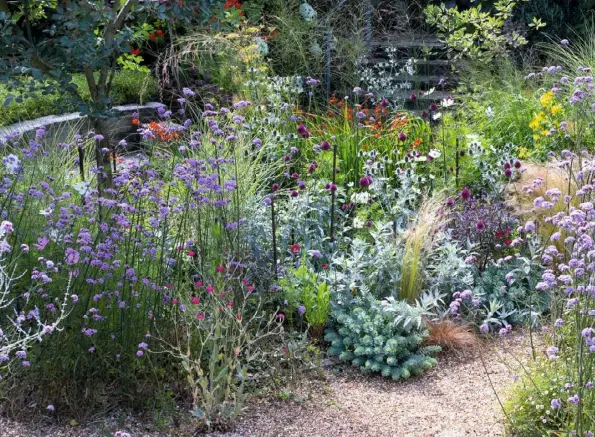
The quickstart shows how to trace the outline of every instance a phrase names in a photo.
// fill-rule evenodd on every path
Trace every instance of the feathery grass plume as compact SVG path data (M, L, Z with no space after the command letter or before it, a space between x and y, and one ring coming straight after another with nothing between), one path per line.
M561 64L564 68L564 73L573 79L577 76L582 75L580 68L589 67L595 67L595 40L591 37L595 31L595 18L591 18L586 24L586 31L582 34L573 31L574 34L566 45L553 40L549 42L541 45L542 51L553 60L553 65Z
M427 321L429 336L426 340L426 344L439 346L445 351L458 353L473 350L477 345L477 339L469 325L460 324L448 319Z
M403 256L402 274L399 292L399 298L412 303L418 298L423 288L424 282L424 271L425 263L437 240L438 236L437 230L446 224L448 219L445 214L441 211L444 204L444 195L440 194L424 200L421 205L415 220L406 232L404 238L405 244Z

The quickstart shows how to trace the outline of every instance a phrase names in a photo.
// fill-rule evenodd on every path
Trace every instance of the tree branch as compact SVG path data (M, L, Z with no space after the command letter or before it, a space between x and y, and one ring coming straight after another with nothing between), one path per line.
M122 27L126 18L126 17L130 12L134 3L134 0L127 0L120 10L113 23L113 29L114 33Z

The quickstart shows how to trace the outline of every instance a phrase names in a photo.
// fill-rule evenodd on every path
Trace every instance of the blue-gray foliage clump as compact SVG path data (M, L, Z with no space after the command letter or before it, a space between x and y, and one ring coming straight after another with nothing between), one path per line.
M379 301L364 288L360 297L354 297L347 293L334 304L333 312L334 326L326 332L325 339L331 343L329 354L360 368L363 372L377 372L394 380L409 378L412 375L418 375L436 365L433 355L441 350L438 346L423 346L424 341L428 335L422 316L423 312L420 308L411 306L406 303L392 300Z

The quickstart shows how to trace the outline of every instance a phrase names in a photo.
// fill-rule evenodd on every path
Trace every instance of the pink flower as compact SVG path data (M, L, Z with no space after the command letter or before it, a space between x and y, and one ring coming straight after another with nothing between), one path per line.
M196 316L198 320L203 320L205 317L205 315L201 312L196 315L198 316Z
M213 293L214 291L214 287L212 285L208 285L210 286L207 286L206 291L208 293Z
M200 287L204 286L203 285L202 281L197 281L195 284L195 286L200 288Z
M285 315L282 313L278 313L276 317L279 322L283 322L285 318Z
M253 285L249 285L248 284L247 289L249 292L253 292L254 291L254 287Z
M192 304L196 305L200 304L200 298L193 296L192 295L191 299L190 299Z
M177 299L173 299L172 303L174 304L172 305L177 305L178 304L178 300Z
M196 252L192 250L189 250L187 253L188 256L190 257L194 257L196 256Z
M232 301L228 301L227 304L228 307L232 307L233 306L233 302Z
M220 265L216 267L216 271L220 273L224 272L225 269L223 265Z

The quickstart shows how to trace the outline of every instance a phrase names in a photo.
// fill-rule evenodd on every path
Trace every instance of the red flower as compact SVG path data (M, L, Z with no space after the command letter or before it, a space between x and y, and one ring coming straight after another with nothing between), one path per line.
M150 33L149 35L149 39L154 42L156 41L156 35L154 33Z
M157 29L155 32L155 36L156 34L159 38L160 37L164 36L164 31L162 29Z
M242 321L242 317L239 313L236 317L236 318L238 321Z
M301 247L300 245L296 243L289 246L289 249L294 253L299 253L301 251Z
M170 289L174 287L174 285L172 284L166 284L165 287L166 289Z
M504 243L507 247L508 246L510 245L512 241L509 239L508 239L504 241Z
M224 9L229 9L233 8L240 9L242 8L242 5L239 0L226 0L225 4L224 5Z
M323 264L321 265L322 269L326 269L325 270L329 268L328 264Z
M130 53L135 56L140 56L141 53L141 49L139 48L131 48Z

